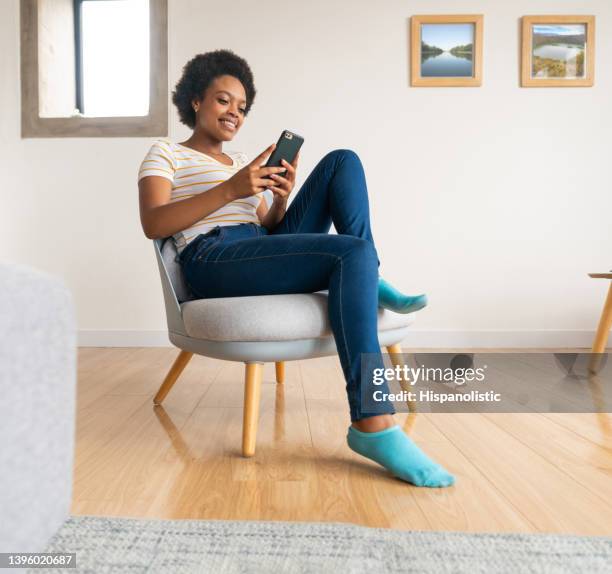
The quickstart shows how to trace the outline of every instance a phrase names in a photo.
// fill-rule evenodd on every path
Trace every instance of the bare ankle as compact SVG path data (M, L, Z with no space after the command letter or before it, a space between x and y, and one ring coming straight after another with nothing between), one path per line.
M364 432L377 432L393 426L396 424L392 415L386 414L361 419L353 422L352 426L358 430Z

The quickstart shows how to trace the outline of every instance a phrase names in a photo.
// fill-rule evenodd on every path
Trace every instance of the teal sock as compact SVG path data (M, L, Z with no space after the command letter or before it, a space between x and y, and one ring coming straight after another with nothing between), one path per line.
M378 304L382 307L398 313L409 313L417 311L423 308L427 305L427 296L424 294L414 296L406 295L402 293L381 277L379 277L378 286Z
M348 431L347 440L349 446L353 451L374 461L386 468L399 478L417 486L436 487L445 487L454 484L455 478L438 464L433 461L407 436L399 425L394 426L381 431L370 433L362 432L351 426Z

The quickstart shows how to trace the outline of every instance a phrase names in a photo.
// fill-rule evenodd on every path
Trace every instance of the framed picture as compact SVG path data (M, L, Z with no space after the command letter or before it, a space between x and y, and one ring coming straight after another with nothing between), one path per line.
M523 16L522 21L522 51L521 84L526 87L579 87L592 86L594 82L594 54L595 16L545 15L547 16Z
M419 15L411 17L411 86L436 86L440 87L459 86L480 86L482 74L483 15Z

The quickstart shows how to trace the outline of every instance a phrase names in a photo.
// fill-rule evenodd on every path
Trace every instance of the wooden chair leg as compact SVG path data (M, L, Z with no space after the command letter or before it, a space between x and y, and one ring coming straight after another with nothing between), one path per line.
M395 366L400 359L397 355L401 355L402 352L400 344L393 344L395 345L390 345L386 347L387 351L390 356L391 360Z
M601 354L605 353L610 330L612 326L612 282L611 282L602 312L591 351L591 355L589 363L589 371L593 374L598 374L601 360Z
M398 365L402 365L402 350L400 344L386 346L386 349L394 366ZM409 410L409 414L403 429L408 433L412 428L414 426L417 409L415 401L407 401L407 405ZM405 382L401 382L402 389L408 391L412 390L409 386L405 387L406 383Z
M595 338L592 348L592 353L604 353L606 349L606 346L610 330L612 326L612 282L611 282L605 303L603 308Z
M285 377L285 364L283 361L279 361L275 363L276 377L276 382L280 384L284 383Z
M252 457L255 452L261 390L262 376L262 364L258 363L247 363L245 370L245 385L244 400L243 423L242 452L243 456L248 457Z
M161 405L161 404L192 357L194 353L183 350L182 349L166 376L166 377L153 400L155 405Z

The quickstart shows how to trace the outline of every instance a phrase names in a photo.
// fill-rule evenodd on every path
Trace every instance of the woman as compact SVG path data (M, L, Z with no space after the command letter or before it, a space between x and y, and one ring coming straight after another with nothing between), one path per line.
M194 295L201 298L313 292L328 289L329 318L344 373L352 421L347 438L350 449L381 464L398 477L417 486L443 487L453 484L455 478L426 456L393 420L394 408L391 402L377 404L375 412L362 406L376 390L387 391L386 385L374 387L370 378L361 376L361 355L373 356L371 368L384 366L377 337L377 304L401 312L412 312L426 305L425 296L405 297L378 276L378 260L370 228L368 200L364 171L357 155L349 150L335 150L327 154L312 171L288 208L286 203L295 185L298 157L290 164L283 160L283 167L261 167L274 148L272 144L250 163L242 153L222 151L223 142L234 139L251 108L256 92L248 62L225 49L198 55L188 62L172 96L182 122L194 130L190 138L179 144L165 139L154 142L139 171L141 225L148 239L173 236L184 276ZM269 209L262 193L270 189L274 198ZM332 222L338 235L328 234Z

